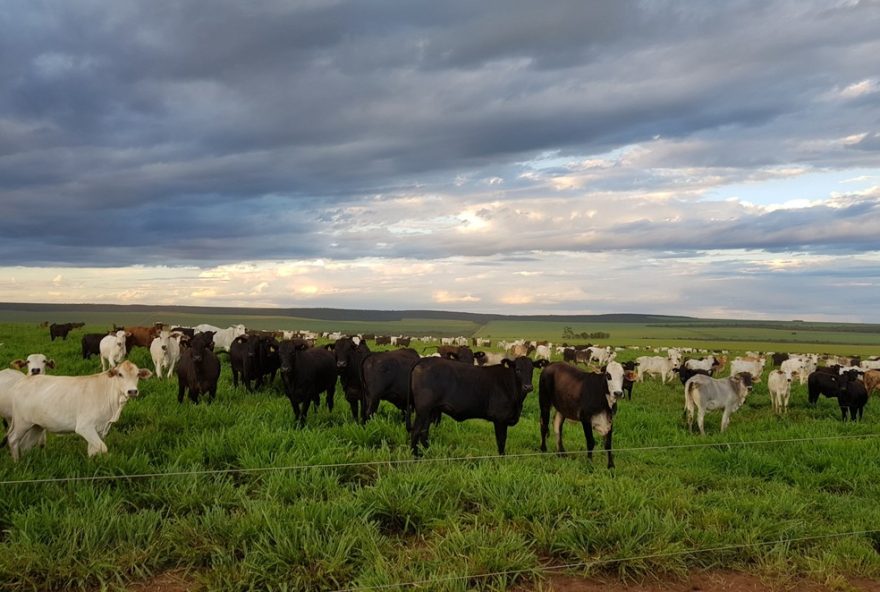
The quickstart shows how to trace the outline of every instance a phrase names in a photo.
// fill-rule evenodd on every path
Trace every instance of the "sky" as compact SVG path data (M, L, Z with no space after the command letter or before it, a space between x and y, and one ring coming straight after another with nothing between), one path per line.
M454 310L514 314L657 313L706 317L880 322L880 1L518 1L194 1L174 3L118 0L7 0L0 14L0 222L0 301Z

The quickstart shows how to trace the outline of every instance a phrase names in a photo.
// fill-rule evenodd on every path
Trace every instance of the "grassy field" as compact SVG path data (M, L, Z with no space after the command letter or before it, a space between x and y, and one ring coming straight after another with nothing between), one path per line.
M421 462L410 461L405 431L390 407L364 427L354 424L340 392L333 412L322 406L303 429L294 429L289 402L280 394L280 383L256 395L233 389L225 358L218 399L213 405L176 404L176 381L142 381L142 396L130 402L106 439L109 455L88 460L85 442L77 435L50 435L46 449L32 451L16 466L6 454L0 455L0 590L28 590L121 588L171 570L187 572L187 578L210 590L409 589L402 582L434 580L426 590L501 590L513 585L537 587L551 565L598 562L570 571L629 579L681 575L690 570L724 566L782 580L794 576L841 584L846 576L880 577L880 533L819 537L880 528L880 437L880 417L872 401L861 424L840 423L837 402L823 398L815 409L807 406L805 388L795 385L788 417L774 417L762 382L723 434L718 434L720 415L708 415L706 439L688 433L683 423L681 384L637 383L633 400L622 402L614 426L617 470L607 471L602 453L591 463L582 455L538 454L537 396L529 395L521 422L509 432L508 458L446 461L452 457L495 455L491 425L477 420L458 424L447 418L431 431L432 444ZM56 358L58 374L85 374L100 370L99 361L79 359L79 335L104 328L103 321L54 343L33 324L0 324L0 365L38 351ZM260 468L279 469L247 473L194 474L66 483L5 483L14 480ZM584 450L580 426L566 425L568 450ZM826 440L729 446L724 443L807 438ZM148 366L148 352L137 348L130 358L140 366ZM631 450L635 448L707 443L704 447ZM283 467L364 463L346 466L288 469Z

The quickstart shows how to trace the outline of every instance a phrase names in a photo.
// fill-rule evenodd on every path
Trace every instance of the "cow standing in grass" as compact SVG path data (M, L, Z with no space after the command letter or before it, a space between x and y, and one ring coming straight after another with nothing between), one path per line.
M604 447L607 452L609 470L614 467L612 451L613 419L617 400L623 397L623 383L625 371L620 363L611 361L599 372L585 372L566 363L552 363L542 370L539 381L539 391L541 450L546 451L546 439L549 428L549 417L551 408L555 409L554 425L557 453L564 452L562 431L565 419L582 422L588 453L590 460L596 443L593 433L594 428L603 438Z
M410 392L407 416L415 411L415 419L410 431L411 448L415 457L420 455L419 445L427 448L430 422L443 413L460 422L469 419L486 419L494 424L498 454L503 455L505 451L508 427L516 424L519 420L526 395L533 389L532 382L533 369L545 365L546 361L533 362L527 357L521 356L513 360L505 359L501 365L479 367L441 358L423 358L412 369L410 380Z
M748 372L742 372L728 378L716 379L702 375L696 375L689 379L685 385L685 411L687 415L688 430L692 430L695 409L700 434L705 436L704 425L704 417L707 410L724 409L721 424L721 433L727 429L731 414L741 407L752 388L752 375Z

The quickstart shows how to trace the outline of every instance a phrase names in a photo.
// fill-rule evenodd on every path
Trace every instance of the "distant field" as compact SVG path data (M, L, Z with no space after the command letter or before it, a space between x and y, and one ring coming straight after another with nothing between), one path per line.
M476 335L498 339L524 337L561 342L564 328L569 325L575 333L607 332L612 336L609 340L590 340L602 344L621 345L659 346L665 345L691 346L709 349L822 352L842 354L880 354L880 333L851 332L839 329L835 331L798 331L749 327L722 327L682 326L617 323L576 324L561 322L503 321L491 321L480 328ZM585 340L567 340L571 342L579 342Z
M98 330L116 323L148 325L157 321L185 325L207 323L224 326L240 322L254 329L291 329L421 336L476 336L489 337L495 340L523 338L575 343L586 341L579 339L562 339L564 327L571 327L575 333L607 332L611 339L590 341L603 344L657 347L665 345L690 346L711 349L812 352L859 355L880 355L880 325L863 325L754 321L730 321L690 319L677 321L655 317L659 322L581 322L565 320L529 320L511 319L480 322L471 318L433 318L404 317L398 320L337 320L279 315L268 309L265 314L238 314L182 312L173 308L150 311L70 311L59 305L51 311L27 311L0 309L0 322L30 323L82 321Z

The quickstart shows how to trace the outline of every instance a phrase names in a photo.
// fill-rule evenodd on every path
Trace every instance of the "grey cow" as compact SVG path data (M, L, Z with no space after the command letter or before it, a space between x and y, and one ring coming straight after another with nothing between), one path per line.
M752 387L752 376L746 371L727 378L716 379L703 375L695 375L687 381L684 388L685 392L685 411L687 415L688 429L692 431L694 412L696 408L698 425L701 435L705 435L704 428L704 417L707 410L724 409L721 424L721 432L725 431L729 423L730 415L742 405Z

